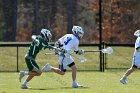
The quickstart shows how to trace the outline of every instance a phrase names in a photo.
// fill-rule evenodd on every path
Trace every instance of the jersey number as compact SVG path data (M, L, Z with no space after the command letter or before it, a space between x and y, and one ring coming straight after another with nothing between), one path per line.
M66 46L68 44L71 39L72 41L72 38L71 37L67 37L66 41L64 43Z

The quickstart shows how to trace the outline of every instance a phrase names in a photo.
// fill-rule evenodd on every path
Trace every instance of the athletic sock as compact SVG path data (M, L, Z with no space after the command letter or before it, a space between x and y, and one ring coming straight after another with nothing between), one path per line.
M125 79L128 77L125 75L124 74L122 78Z
M27 81L26 80L21 84L26 85L27 83Z
M25 70L24 75L28 75L29 73L30 72L26 71Z
M73 83L76 83L76 81L73 81Z

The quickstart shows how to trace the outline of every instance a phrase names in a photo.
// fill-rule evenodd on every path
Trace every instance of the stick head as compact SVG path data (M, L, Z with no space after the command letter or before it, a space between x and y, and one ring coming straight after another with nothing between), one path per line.
M139 37L140 35L140 30L136 30L134 33L134 37L135 36Z
M86 62L88 60L85 58L79 58L79 62Z
M113 49L110 47L107 48L102 50L102 53L112 54L113 53Z

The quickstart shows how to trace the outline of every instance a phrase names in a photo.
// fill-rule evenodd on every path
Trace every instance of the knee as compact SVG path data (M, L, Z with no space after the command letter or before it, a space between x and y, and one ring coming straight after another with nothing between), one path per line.
M38 72L37 75L37 76L41 76L42 72Z
M136 70L136 68L135 67L131 67L130 70Z
M41 76L42 73L38 73L38 76Z
M76 71L77 69L77 67L75 65L71 67L72 69L72 70Z

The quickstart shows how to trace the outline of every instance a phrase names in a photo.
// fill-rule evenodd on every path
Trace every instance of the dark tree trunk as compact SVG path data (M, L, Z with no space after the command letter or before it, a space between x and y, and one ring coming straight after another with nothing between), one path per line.
M33 30L32 28L32 34L36 34L34 35L39 34L38 29L38 0L34 0L33 4L34 6L34 11L33 9L34 13L34 19L32 25L33 23L33 28L32 26Z
M70 30L72 29L73 23L73 13L74 1L72 0L67 0L67 21L68 23L67 28L67 32L68 34L73 32Z
M3 6L2 5L4 14L5 27L6 31L4 33L4 39L2 40L7 41L15 41L16 37L16 30L17 16L17 0L3 0L2 2L4 3L2 4Z

